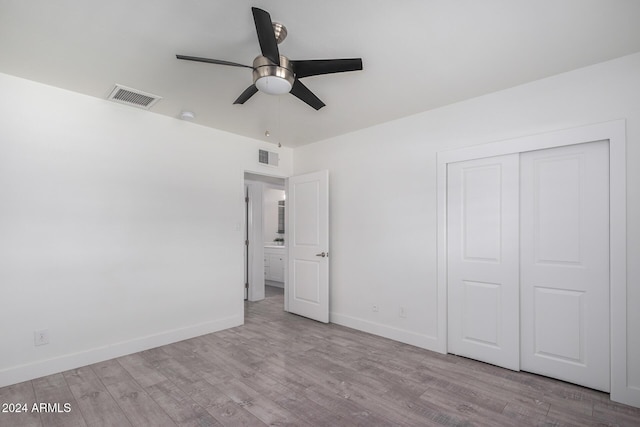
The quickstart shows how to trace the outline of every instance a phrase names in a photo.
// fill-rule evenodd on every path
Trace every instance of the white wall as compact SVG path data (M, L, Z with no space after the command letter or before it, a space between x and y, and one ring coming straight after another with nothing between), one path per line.
M243 323L243 174L245 170L288 176L293 168L291 150L125 106L0 74L0 275L0 387L9 384L206 333ZM257 147L280 152L280 168L264 167L257 163ZM36 329L49 329L51 344L35 347L33 334Z
M425 347L436 332L436 155L438 151L617 119L627 120L628 316L629 387L640 389L640 231L640 102L640 53L296 149L280 149L281 165L278 172L255 163L255 149L265 143L0 74L0 353L0 386L242 323L242 260L243 170L288 177L295 160L295 174L322 169L330 170L331 206L331 301L332 321ZM49 328L51 345L33 346L33 330ZM406 319L399 316L399 307L405 307ZM373 303L381 307L377 313L371 311Z
M402 119L296 149L294 153L294 173L298 174L323 169L329 169L331 194L331 321L427 348L437 336L436 215L436 152L445 150L623 118L627 124L627 145L628 373L628 386L640 397L640 282L640 189L640 118L640 53ZM400 306L405 308L406 318L399 317ZM380 307L378 312L371 311L374 304Z

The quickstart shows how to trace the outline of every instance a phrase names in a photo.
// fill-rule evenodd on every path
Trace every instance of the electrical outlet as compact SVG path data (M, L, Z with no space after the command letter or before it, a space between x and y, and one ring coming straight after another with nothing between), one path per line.
M402 318L406 318L406 311L404 307L400 307L399 312L399 316Z
M49 333L48 329L42 329L44 330L40 330L34 331L34 345L37 346L49 344Z
M377 305L373 305L372 307L372 311L374 312L378 312L379 311L379 307Z

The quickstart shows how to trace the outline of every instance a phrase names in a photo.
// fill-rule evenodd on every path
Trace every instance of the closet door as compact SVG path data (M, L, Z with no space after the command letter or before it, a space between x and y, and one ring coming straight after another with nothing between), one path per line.
M608 141L603 141L525 153L521 154L521 275L521 369L608 392L610 386L609 303L609 176Z
M519 331L518 222L519 158L517 154L448 164L447 222L448 244L448 352L515 370L519 369Z

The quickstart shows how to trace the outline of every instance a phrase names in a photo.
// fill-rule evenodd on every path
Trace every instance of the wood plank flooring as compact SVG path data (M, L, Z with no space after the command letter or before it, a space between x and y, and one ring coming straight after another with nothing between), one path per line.
M452 355L441 355L336 325L325 325L283 312L282 290L270 289L264 301L246 304L246 324L239 327L0 389L0 403L25 402L30 407L35 402L71 404L69 413L0 413L0 426L251 426L277 425L304 426L524 426L528 425L571 426L604 425L640 426L640 409L611 402L607 394L531 374L511 371Z

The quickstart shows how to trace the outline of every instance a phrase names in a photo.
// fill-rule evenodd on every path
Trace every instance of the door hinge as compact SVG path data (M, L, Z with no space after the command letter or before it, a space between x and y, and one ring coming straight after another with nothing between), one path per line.
M245 202L248 203L249 201L249 197L245 197Z
M245 245L248 246L249 246L249 240L245 240Z

